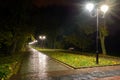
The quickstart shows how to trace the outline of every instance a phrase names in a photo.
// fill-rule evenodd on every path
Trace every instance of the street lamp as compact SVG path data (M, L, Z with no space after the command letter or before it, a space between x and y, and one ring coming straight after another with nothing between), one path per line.
M39 37L40 41L41 39L41 45L43 49L44 47L44 41L46 38L46 36L42 35L40 36Z
M93 10L94 6L94 5L95 4L89 3L86 5L86 9L90 12Z
M101 9L102 12L106 13L108 11L109 7L108 6L104 4L105 5L102 5L100 9Z
M46 38L46 36L39 36L39 37L41 40L45 40Z
M91 16L93 15L91 14L94 8L96 12L94 13L97 13L93 16L95 17L96 16L96 28L97 26L96 30L97 34L96 32L96 64L99 64L99 52L98 48L99 34L99 12L103 12L103 19L105 14L108 10L109 8L109 6L105 5L105 4L100 7L99 8L99 4L97 5L92 4L94 3L89 3L86 5L86 9L90 12ZM95 9L95 7L96 7L96 8Z

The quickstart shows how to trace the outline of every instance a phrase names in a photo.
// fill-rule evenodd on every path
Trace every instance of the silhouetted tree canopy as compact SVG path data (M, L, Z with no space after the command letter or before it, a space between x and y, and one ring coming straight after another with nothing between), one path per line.
M33 0L11 0L13 1L7 0L1 0L0 3L0 11L1 9L0 16L0 53L3 53L8 54L13 53L16 51L24 49L25 45L31 40L31 36L33 36L38 40L39 40L38 36L43 34L47 36L46 43L46 47L51 48L65 48L74 47L80 50L91 50L89 51L95 50L95 46L96 22L96 18L91 18L85 10L82 9L84 1L71 0L69 3L65 2L61 3L58 5L56 1L55 4L51 4L46 6L37 6L41 4L38 4L36 5ZM107 45L109 50L113 46L114 43L110 44L112 42L119 40L118 36L117 38L120 29L119 26L119 17L116 19L116 15L112 16L112 12L111 15L107 16L107 20L106 21L108 26L107 26L109 34L110 34L107 38ZM115 43L116 44L119 49L119 43ZM77 3L80 3L80 6L77 5ZM119 11L115 13L118 14ZM115 40L112 38L116 38ZM94 0L96 1L98 0Z

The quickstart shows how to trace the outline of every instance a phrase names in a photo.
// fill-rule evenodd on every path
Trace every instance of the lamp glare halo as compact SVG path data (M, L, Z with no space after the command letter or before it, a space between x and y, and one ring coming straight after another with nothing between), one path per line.
M90 11L91 12L93 10L94 6L94 4L90 3L89 2L86 6L86 9Z
M106 5L102 5L100 9L101 9L102 12L106 13L108 11L109 7Z

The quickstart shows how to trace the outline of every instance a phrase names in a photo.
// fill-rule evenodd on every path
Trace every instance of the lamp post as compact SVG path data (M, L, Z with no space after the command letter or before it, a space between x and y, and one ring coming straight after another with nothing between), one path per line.
M41 39L41 45L43 49L44 47L44 41L46 38L46 36L41 36L43 35L39 36L40 41Z
M97 7L100 5L95 5L93 3L89 3L86 5L86 9L88 9L88 11L89 11L91 16L94 17L96 17L96 64L99 64L99 46L98 48L99 44L98 41L99 43L99 15L100 11L103 12L103 19L104 17L104 16L107 11L109 7L106 5L102 5L101 7ZM95 13L97 14L93 15L91 14L93 10L94 8L96 12ZM94 7L96 6L96 8Z

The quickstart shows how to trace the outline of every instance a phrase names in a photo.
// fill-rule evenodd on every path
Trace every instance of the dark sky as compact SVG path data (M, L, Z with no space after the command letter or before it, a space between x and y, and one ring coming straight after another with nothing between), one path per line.
M62 6L67 6L68 9L70 13L76 13L74 14L78 15L80 11L81 13L83 9L78 9L80 8L84 8L85 3L88 1L91 1L89 0L32 0L33 5L37 7L38 8L48 7L53 5ZM119 24L120 18L120 13L119 15L120 11L120 8L119 10L120 6L120 1L118 0L104 0L106 1L110 4L111 8L110 6L110 10L108 14L106 15L108 15L113 19L114 23L115 24L111 27L109 28L112 30L117 31L115 30L120 30ZM10 13L12 16L12 14L14 10L12 10L13 7L14 9L17 5L15 4L18 3L19 0L0 0L0 4L1 14L0 12L2 18L3 17L8 16L6 15ZM10 11L9 7L10 8L12 9ZM35 9L34 7L33 9Z
M87 0L33 0L34 5L35 5L39 7L44 7L42 6L46 7L44 6L55 5L65 5L63 6L68 5L76 5L82 3L80 2L89 1Z
M60 6L67 6L68 9L70 14L74 13L74 15L78 15L81 11L82 12L83 9L78 9L80 8L84 8L83 4L84 6L86 2L90 0L32 0L32 4L35 6L37 7L35 8L41 8L45 7L43 8L48 7L53 5ZM119 15L120 11L120 8L119 10L120 6L120 1L118 0L104 0L107 1L110 5L110 10L108 14L106 15L109 15L114 22L110 27L111 33L119 32L120 30L119 24L120 18L120 13ZM0 0L1 17L0 17L2 21L3 18L13 14L14 13L14 9L17 5L15 4L18 3L18 0ZM34 7L33 9L35 9ZM65 10L67 10L66 8Z

